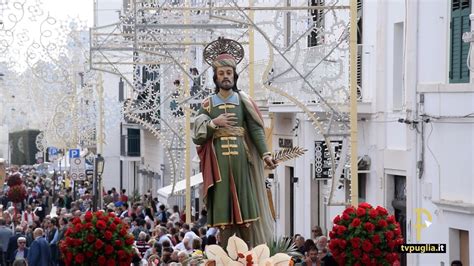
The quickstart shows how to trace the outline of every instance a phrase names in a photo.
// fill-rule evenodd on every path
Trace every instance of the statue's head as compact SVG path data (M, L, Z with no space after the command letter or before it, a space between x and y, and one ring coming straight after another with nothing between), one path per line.
M213 80L216 86L215 89L215 93L218 93L220 89L227 90L231 90L238 91L237 86L238 75L236 72L236 60L232 55L228 54L222 54L217 56L212 65L214 73Z
M203 56L207 63L212 66L214 72L213 79L216 86L215 93L218 93L220 89L238 91L237 86L238 75L236 69L237 64L242 61L244 54L244 50L241 44L234 40L222 38L218 38L218 40L212 42L205 47Z

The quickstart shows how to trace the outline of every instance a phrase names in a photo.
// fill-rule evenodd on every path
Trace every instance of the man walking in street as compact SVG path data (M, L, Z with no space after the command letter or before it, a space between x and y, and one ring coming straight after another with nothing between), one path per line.
M11 229L6 225L6 221L2 218L0 218L0 265L6 265L8 245L10 237L14 235Z
M17 247L13 252L10 258L11 264L12 264L16 261L14 260L26 259L28 255L29 249L30 248L26 247L26 238L24 237L19 237L17 240Z
M30 249L28 253L27 261L29 266L49 266L52 264L51 253L49 245L45 238L43 237L44 233L42 228L36 228L33 233L34 239L35 239L31 245Z
M18 239L21 237L25 237L25 235L23 233L23 229L21 226L17 226L15 229L15 235L11 236L8 243L7 258L8 258L10 263L13 263L14 259L13 255L15 251L18 247ZM26 242L26 237L25 239L25 244Z

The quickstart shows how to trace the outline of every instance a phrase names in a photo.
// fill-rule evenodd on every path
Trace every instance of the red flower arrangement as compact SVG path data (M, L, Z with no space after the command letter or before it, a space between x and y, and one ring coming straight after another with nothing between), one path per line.
M21 174L16 173L9 176L7 182L9 189L7 193L7 198L14 203L19 203L26 199L27 197L27 193L26 188L23 184L23 181L20 175Z
M27 192L25 186L21 184L18 185L10 186L8 191L7 194L7 198L14 203L19 203L26 199L27 197Z
M8 177L7 184L10 187L24 184L21 178L20 174L16 173L17 174L13 174Z
M60 242L60 249L66 265L125 265L129 266L132 260L133 254L132 246L134 242L133 235L128 233L128 225L124 223L113 213L105 213L100 211L93 213L89 211L84 215L84 219L75 218L65 234L65 240Z
M361 203L358 208L350 207L346 208L342 214L335 217L333 221L334 225L329 234L330 238L329 248L339 265L353 265L357 266L366 265L391 265L398 260L398 256L397 252L398 248L403 242L403 238L401 234L400 226L396 221L394 216L389 214L385 208L378 206L374 209L369 203Z

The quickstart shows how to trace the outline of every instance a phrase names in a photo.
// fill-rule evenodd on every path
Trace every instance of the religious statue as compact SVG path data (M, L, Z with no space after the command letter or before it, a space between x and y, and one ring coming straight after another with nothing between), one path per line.
M212 67L214 72L213 79L216 86L214 94L204 100L194 123L194 132L193 141L197 146L204 183L204 200L208 210L207 221L209 227L218 227L220 231L221 244L225 249L229 237L236 234L251 246L265 243L269 244L273 237L274 220L270 211L265 185L264 164L270 169L275 169L276 163L267 148L262 116L255 102L245 93L237 88L238 74L236 70L237 64L243 59L243 48L239 43L233 40L221 38L209 44L204 51L204 58Z

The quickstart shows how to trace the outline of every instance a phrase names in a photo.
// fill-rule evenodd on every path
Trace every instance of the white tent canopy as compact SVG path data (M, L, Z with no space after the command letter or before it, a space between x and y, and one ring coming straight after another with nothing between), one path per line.
M167 200L171 195L173 187L173 183L171 185L163 187L157 190L158 196L158 200L163 203L167 202ZM192 187L201 184L203 181L202 173L199 173L195 175L190 177L190 186ZM175 184L174 193L176 193L182 191L186 189L186 179L179 181Z

